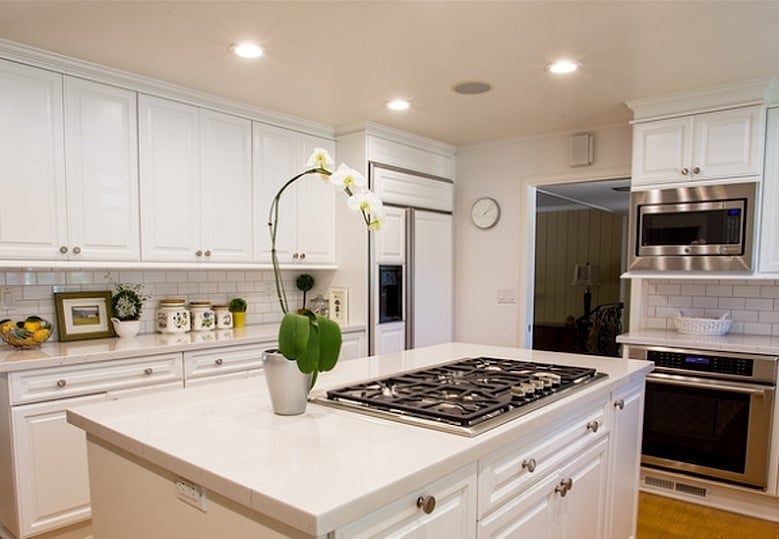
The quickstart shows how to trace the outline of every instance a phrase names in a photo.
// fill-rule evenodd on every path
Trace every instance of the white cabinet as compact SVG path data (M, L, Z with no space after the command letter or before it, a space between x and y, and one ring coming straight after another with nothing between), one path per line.
M633 129L633 144L632 185L639 186L707 180L722 178L744 178L761 176L762 170L762 160L764 125L764 113L761 106L752 106L636 124Z
M335 264L335 201L337 189L315 174L300 179L285 190L280 199L276 246L279 264L330 265ZM330 154L334 155L334 142L255 122L253 126L253 154L255 179L259 187L255 197L258 218L256 225L257 233L256 246L259 262L271 262L271 243L268 229L269 211L274 197L281 187L294 176L304 170L308 159L316 147L326 148Z
M70 261L135 261L139 259L136 114L136 97L134 92L68 77L57 74L0 60L0 115L4 120L0 124L0 173L5 179L3 196L0 200L0 256L11 259Z
M370 237L375 246L375 264L395 264L397 265L405 263L406 253L406 223L405 210L401 208L391 207L386 207L384 210L385 225L380 233L371 235Z
M276 346L274 342L269 342L261 344L244 345L190 352L184 352L185 386L190 387L216 381L222 381L256 375L260 373L262 368L262 356L263 352Z
M27 537L87 519L90 515L90 503L85 434L66 422L66 409L96 401L122 398L143 392L182 388L181 354L166 354L118 362L22 371L8 374L1 394L6 395L11 406L9 431L1 434L12 441L13 451L12 462L1 462L0 468L13 470L16 491L8 493L8 504L14 506L16 526L8 522L2 522L18 537Z
M760 252L759 271L769 273L779 273L779 211L776 210L779 206L779 108L773 108L768 110L765 164L765 177L763 183L763 202L760 229Z
M139 99L140 134L140 169L142 232L142 257L144 261L219 262L251 262L253 258L252 248L253 226L251 159L251 122L245 119L151 96L141 95Z
M376 324L374 328L374 333L373 354L383 354L402 351L406 349L405 343L406 341L406 331L404 322L387 322L389 323Z
M334 535L336 539L345 539L355 537L408 537L453 538L470 539L475 537L476 503L476 464L467 467L429 486L421 488L397 501L370 514L343 528L336 530Z
M361 330L359 331L342 332L342 345L339 357L339 361L356 359L366 357L366 349L365 332Z

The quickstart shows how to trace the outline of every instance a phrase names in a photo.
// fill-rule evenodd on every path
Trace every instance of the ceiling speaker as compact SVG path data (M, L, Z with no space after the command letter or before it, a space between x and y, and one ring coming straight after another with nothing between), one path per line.
M572 135L569 140L569 165L570 167L589 165L593 163L593 135L588 133L582 134Z

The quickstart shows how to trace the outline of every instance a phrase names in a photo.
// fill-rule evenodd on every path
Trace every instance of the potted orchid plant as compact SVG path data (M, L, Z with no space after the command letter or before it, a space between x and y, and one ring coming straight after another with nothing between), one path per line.
M273 199L269 210L268 223L271 245L271 258L278 301L283 314L278 333L278 351L286 360L296 362L299 372L311 375L306 392L315 385L319 372L329 371L336 365L341 347L341 330L337 323L306 308L299 311L289 309L276 249L276 240L279 223L279 201L286 189L299 180L309 175L317 175L324 181L343 191L347 198L348 207L360 214L365 226L372 231L380 230L383 221L381 200L373 193L367 189L366 180L360 173L342 164L333 172L333 160L325 149L316 148L309 159L306 170L294 176L281 187ZM270 374L266 368L266 376Z

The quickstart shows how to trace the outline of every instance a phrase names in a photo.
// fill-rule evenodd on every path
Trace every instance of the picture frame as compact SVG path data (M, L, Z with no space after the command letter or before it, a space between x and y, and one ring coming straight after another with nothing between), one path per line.
M111 291L62 292L54 294L58 336L59 340L63 342L111 337L115 336L113 326L110 321L111 311Z
M346 326L348 319L348 291L346 288L336 287L332 287L329 292L329 317L341 326Z

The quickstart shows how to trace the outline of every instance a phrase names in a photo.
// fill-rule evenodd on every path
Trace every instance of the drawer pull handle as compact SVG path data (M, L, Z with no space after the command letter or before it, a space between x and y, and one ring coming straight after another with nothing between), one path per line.
M600 423L596 420L594 420L587 423L586 428L594 433L596 433L600 427Z
M555 488L555 492L560 493L561 497L565 497L568 492L572 489L573 483L573 479L569 477L562 480L559 485Z
M692 173L698 175L701 171L700 167L696 166L692 168Z
M436 500L434 496L430 495L422 496L418 498L416 503L417 507L423 509L424 513L429 514L433 512L435 508L436 504Z
M203 256L203 251L201 250L197 250L195 253L196 256L199 257Z
M153 369L150 367L149 367L145 369L144 372L145 375L149 375L153 374Z
M73 253L77 255L80 254L81 254L82 249L78 246L77 246L73 248Z
M215 365L219 366L223 364L223 359L221 358L217 358L214 363L215 363Z
M624 400L625 399L619 399L614 402L614 406L620 410L623 410L625 405Z
M525 459L522 463L522 468L527 470L529 473L533 473L535 471L537 464L536 460L533 458L529 458L531 459Z
M682 175L687 176L689 173L689 169L686 167L685 167L681 169L681 171Z
M57 387L62 388L66 386L67 385L67 381L64 379L59 379L56 383Z

